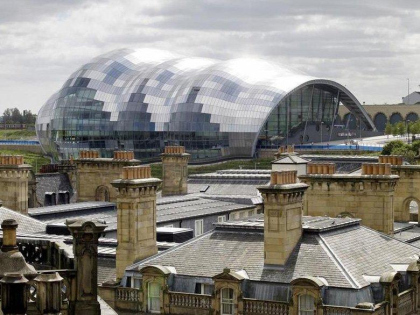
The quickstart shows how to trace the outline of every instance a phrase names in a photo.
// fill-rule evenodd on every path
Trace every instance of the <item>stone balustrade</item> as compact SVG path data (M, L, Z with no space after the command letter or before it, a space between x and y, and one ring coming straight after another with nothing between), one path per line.
M391 175L391 164L387 163L363 163L362 166L362 175Z
M319 174L321 175L334 174L336 169L335 163L313 163L313 162L307 164L307 174Z
M397 302L398 315L404 315L413 314L414 310L414 302L413 304L415 291L412 288L410 289L400 293L398 296L398 304Z
M178 308L187 308L202 309L209 310L211 307L211 302L212 296L210 295L195 294L176 292L169 292L169 303L171 308L175 307Z
M22 155L2 155L0 158L0 164L3 165L21 165L24 163Z
M403 163L403 156L391 155L382 155L380 156L379 157L379 163L388 163L392 165L402 165Z
M273 171L271 174L270 185L278 185L295 184L297 181L297 171L295 170L290 170L288 171L278 171L280 172Z
M137 302L141 301L140 292L140 290L135 288L118 287L116 290L116 300L118 301L133 302Z
M268 315L266 314L273 315L289 315L289 307L288 303L283 302L271 301L265 301L250 299L243 299L244 311L244 315Z

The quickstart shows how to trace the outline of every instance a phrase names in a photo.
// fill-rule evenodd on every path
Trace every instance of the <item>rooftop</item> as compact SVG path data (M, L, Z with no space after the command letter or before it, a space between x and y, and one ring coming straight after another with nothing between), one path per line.
M393 271L394 266L398 266L399 270L407 268L410 263L418 259L420 249L360 225L359 220L344 218L305 217L303 221L304 231L303 236L284 266L275 267L264 265L264 245L263 222L259 217L247 220L217 224L215 229L199 237L132 265L126 270L135 271L145 266L154 265L173 266L178 274L183 275L201 277L211 277L221 272L226 266L235 271L244 269L248 274L251 281L289 283L294 279L304 276L311 276L324 278L330 287L358 289L370 285L365 276L379 276L387 271Z

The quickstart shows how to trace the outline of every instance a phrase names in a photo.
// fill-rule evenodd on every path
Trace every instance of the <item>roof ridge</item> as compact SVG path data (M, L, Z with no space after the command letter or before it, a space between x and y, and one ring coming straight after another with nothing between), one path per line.
M321 246L325 251L330 258L337 266L348 281L352 286L354 288L358 288L356 289L363 288L345 267L344 265L337 256L321 235L322 234L319 234L315 236L318 240Z

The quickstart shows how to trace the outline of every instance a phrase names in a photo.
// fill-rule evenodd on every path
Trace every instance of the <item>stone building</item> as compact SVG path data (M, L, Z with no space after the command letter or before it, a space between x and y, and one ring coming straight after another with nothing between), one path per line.
M0 158L0 198L5 206L11 208L20 213L27 214L28 209L29 187L28 189L29 173L32 166L25 164L24 165L23 156L8 156L2 155Z
M109 304L119 310L171 314L329 314L416 314L419 307L418 287L419 279L418 261L420 249L360 225L360 218L300 217L305 191L311 189L305 183L296 183L296 171L285 172L273 172L269 185L259 187L264 200L265 212L257 217L229 222L217 223L213 230L174 248L139 261L127 267L120 286L110 283L100 286L100 294Z
M78 201L116 201L116 194L110 183L114 180L120 177L123 167L141 164L139 160L134 159L133 152L123 151L114 151L114 158L100 158L98 151L81 151L79 154L79 158L74 160L74 162L77 168L77 183Z
M363 164L361 175L357 173L347 174L336 174L334 164L318 163L309 163L307 174L299 177L302 182L309 185L304 204L303 214L313 216L321 216L326 215L332 217L340 217L348 216L362 219L362 224L381 232L388 234L392 234L394 230L394 209L395 187L399 177L391 174L391 165L374 163L370 164Z

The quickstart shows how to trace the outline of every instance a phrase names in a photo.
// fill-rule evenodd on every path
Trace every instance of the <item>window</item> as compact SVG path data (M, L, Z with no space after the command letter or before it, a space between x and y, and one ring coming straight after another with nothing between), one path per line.
M221 315L229 315L234 314L234 294L233 289L227 288L225 288L221 290Z
M239 213L239 217L240 219L245 218L245 212L243 211Z
M200 283L196 283L195 289L195 293L198 294L212 294L212 286L208 284Z
M172 228L175 226L172 224L168 224L170 225L165 225L164 227Z
M196 220L195 223L195 236L199 236L199 235L203 234L203 221L202 219L200 220Z
M149 312L154 313L160 313L160 285L157 283L152 282L148 284L148 308Z
M249 210L248 212L248 216L253 216L254 212L253 210Z
M299 298L299 315L308 315L315 314L315 301L313 296L309 295L305 294L307 295L300 295Z
M224 215L222 216L218 216L218 223L221 223L226 221L226 216Z

